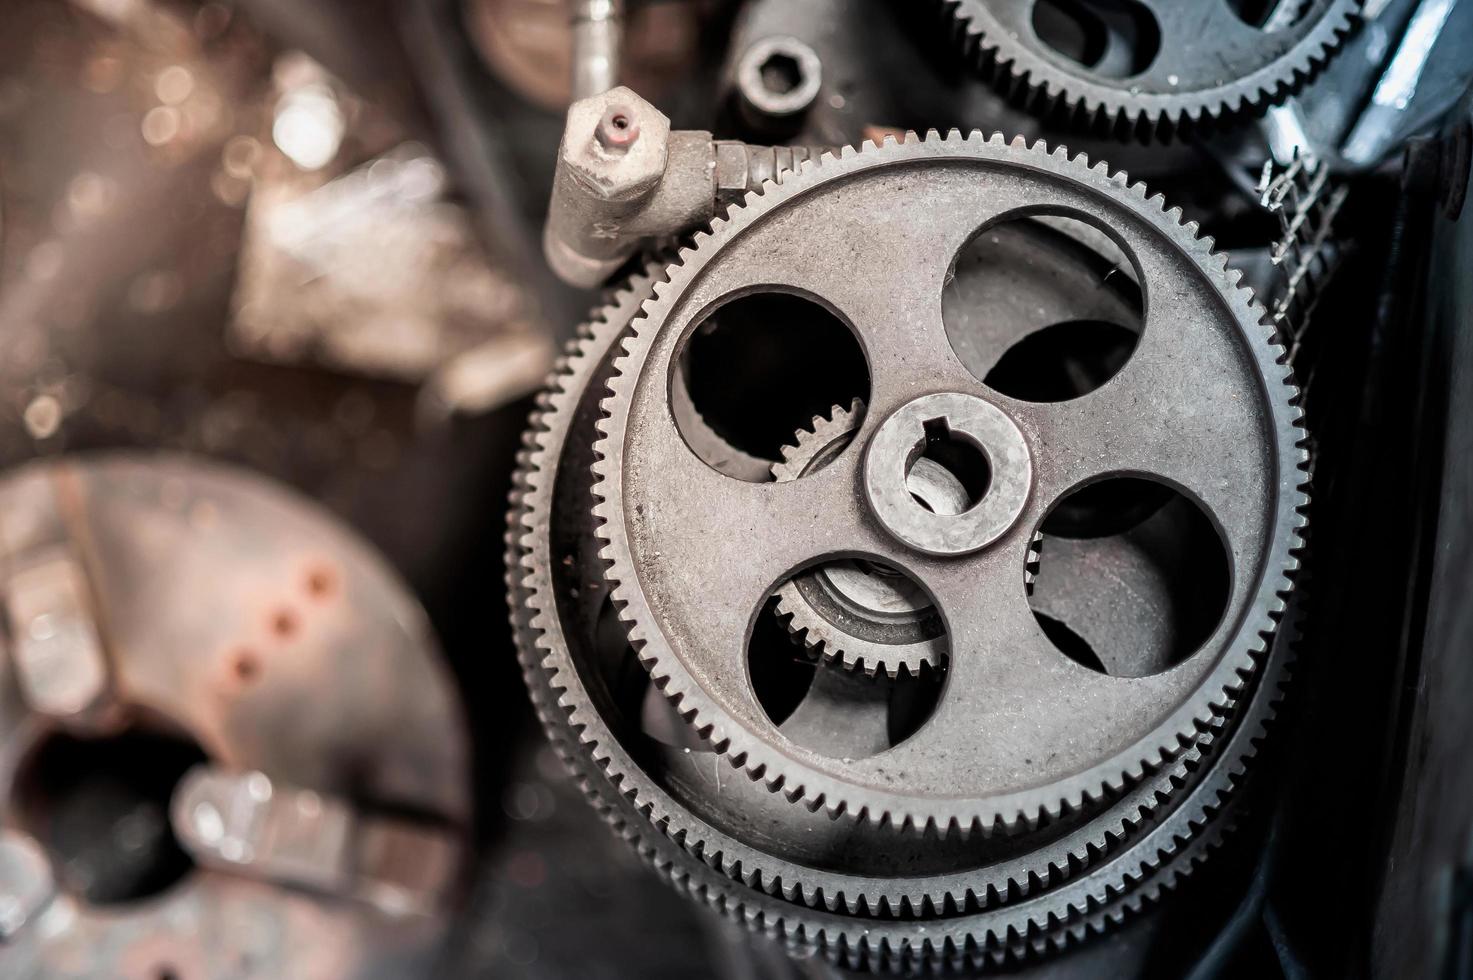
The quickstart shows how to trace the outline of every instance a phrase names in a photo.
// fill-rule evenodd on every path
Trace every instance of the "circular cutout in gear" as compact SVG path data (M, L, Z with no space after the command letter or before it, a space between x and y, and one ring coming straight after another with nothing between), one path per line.
M1247 22L1227 0L1039 0L999 3L988 0L941 0L970 59L1006 92L1026 98L1042 114L1056 114L1083 128L1124 137L1165 137L1206 127L1230 117L1261 111L1288 98L1319 71L1351 28L1361 0L1315 0L1277 5L1285 13Z
M826 158L736 209L672 269L612 365L594 465L596 534L605 541L613 597L655 682L696 729L756 778L818 808L902 827L1018 832L1049 818L1096 808L1178 753L1234 702L1274 627L1299 543L1304 457L1292 382L1259 312L1219 256L1141 189L1077 157L979 136L921 139ZM1236 561L1221 622L1196 652L1169 670L1142 677L1110 677L1072 662L1039 629L1016 569L1027 564L1038 523L1068 491L1112 472L1139 472L1189 495L1209 514ZM907 574L934 603L949 637L947 681L934 715L917 736L868 759L832 758L776 738L750 687L745 645L757 612L776 584L837 554L862 555ZM866 351L872 393L853 448L801 480L756 484L727 477L701 462L671 424L670 379L683 337L705 312L754 283L817 299L843 317ZM1085 396L1059 403L1021 403L994 394L957 360L942 320L942 298L956 255L989 223L1026 214L1085 215L1105 224L1140 275L1143 295L1172 295L1176 302L1147 306L1136 351L1110 383ZM861 473L892 415L927 392L957 392L1006 417L1031 455L1032 484L1016 518L968 553L942 556L886 530L872 515ZM878 199L890 201L905 220L873 222ZM963 523L997 491L998 472L978 505L951 517Z

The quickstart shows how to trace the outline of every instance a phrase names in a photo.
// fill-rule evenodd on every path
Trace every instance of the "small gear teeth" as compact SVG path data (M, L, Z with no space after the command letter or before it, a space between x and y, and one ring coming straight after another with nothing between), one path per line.
M703 836L711 831L702 820L681 819L680 810L625 757L592 711L593 703L563 658L568 652L553 614L552 585L541 574L549 557L538 537L547 533L557 460L583 386L597 384L591 373L625 325L600 320L592 330L581 332L566 363L559 368L528 429L533 434L515 477L508 537L512 616L523 673L539 716L557 753L600 813L649 860L679 882L699 882L699 897L740 920L759 913L786 942L815 945L836 958L847 950L853 962L871 962L876 949L889 961L904 947L908 961L918 955L909 943L893 945L888 939L852 948L845 935L844 916L877 914L890 917L895 909L961 915L1027 898L1045 880L1035 873L1009 880L1001 890L989 882L980 894L968 883L932 894L870 894L861 886L804 882L811 870L768 871L760 860L739 856L734 843ZM1076 851L1049 859L1044 874L1050 882L1068 879L1144 825L1160 798L1146 795L1138 817L1127 811L1117 829L1106 828ZM805 923L810 912L838 917L814 933ZM1193 759L1185 757L1171 781L1185 779ZM1045 919L1031 920L1026 932L1045 928Z
M1035 531L1030 541L1027 558L1025 565L1024 581L1026 594L1032 596L1040 566L1044 536L1040 531Z
M847 408L837 405L831 408L828 415L815 415L807 427L796 431L793 441L780 448L780 460L772 464L771 471L775 482L789 482L799 479L821 451L839 439L851 436L863 418L864 402L856 397Z
M775 613L793 638L810 654L842 667L873 677L883 674L892 678L918 675L922 670L939 666L943 644L933 639L913 643L881 645L847 633L811 607L792 579L776 589ZM836 405L825 415L814 416L807 427L796 431L792 442L780 448L781 459L772 465L771 470L775 482L790 482L801 478L829 454L835 454L845 446L864 419L864 402L856 397L847 408Z

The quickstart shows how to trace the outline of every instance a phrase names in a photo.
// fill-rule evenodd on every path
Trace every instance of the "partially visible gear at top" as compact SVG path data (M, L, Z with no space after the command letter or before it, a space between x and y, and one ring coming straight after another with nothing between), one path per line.
M953 133L828 156L748 200L684 251L615 354L594 453L594 513L613 604L654 684L700 736L770 790L837 816L944 837L1009 836L1098 811L1213 733L1255 672L1292 584L1307 500L1296 389L1272 330L1223 258L1180 215L1119 174L1043 146ZM947 624L947 683L917 703L921 726L896 726L884 752L841 752L783 737L784 699L765 698L753 679L779 662L751 645L762 604L782 580L831 558L882 561L921 585ZM827 356L838 359L854 343L870 368L865 420L849 446L827 465L789 482L735 480L701 458L671 420L670 391L689 338L702 336L712 313L754 299L753 282L766 283L767 296L819 297L802 316L844 311ZM1039 214L1081 221L1120 250L1147 302L1139 338L1108 384L1078 396L1003 397L963 362L940 302L961 252ZM1035 552L1035 532L1067 517L1067 532L1102 536L1116 530L1074 500L1077 491L1133 481L1164 489L1200 518L1221 558L1202 571L1221 583L1221 601L1175 651L1169 668L1117 677L1055 638L1021 589ZM968 486L968 509L933 512L911 494L906 479L918 459L935 457ZM720 382L753 406L749 382L733 382L730 369ZM876 199L891 202L893 218L876 223Z
M1247 16L1228 0L1038 0L1002 3L985 0L941 0L958 42L982 74L1039 114L1061 116L1074 126L1123 138L1156 139L1209 128L1229 118L1260 112L1289 98L1319 72L1352 27L1362 0L1280 0L1258 16Z
M860 559L828 564L790 579L775 591L776 611L791 633L811 650L848 668L897 676L939 666L945 658L945 630L933 605L920 589L903 576L885 566ZM770 467L777 482L797 480L811 469L825 464L847 446L863 419L863 404L856 400L848 409L835 406L828 416L815 416L809 428L797 431L793 444L782 448L782 459ZM952 474L934 462L922 458L908 476L909 490L933 510L960 509L965 500L965 490Z

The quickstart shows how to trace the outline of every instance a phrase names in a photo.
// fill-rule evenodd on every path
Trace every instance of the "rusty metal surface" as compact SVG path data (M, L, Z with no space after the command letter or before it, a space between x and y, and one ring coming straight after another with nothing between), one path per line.
M316 509L254 476L182 458L116 455L25 467L0 483L0 514L6 515L6 565L24 557L28 540L63 544L89 579L114 700L123 716L117 725L183 736L222 770L267 772L275 780L346 800L363 814L382 808L435 827L437 846L470 820L467 734L456 697L424 614L380 558ZM7 976L333 977L410 975L425 970L446 925L441 917L376 912L370 905L198 868L168 890L138 901L97 907L67 890L33 917L4 952ZM0 684L5 826L45 838L47 810L26 796L36 753L69 719L46 716L21 700L16 673L8 661ZM57 506L28 528L23 517L48 496ZM374 835L358 833L354 846L374 848Z

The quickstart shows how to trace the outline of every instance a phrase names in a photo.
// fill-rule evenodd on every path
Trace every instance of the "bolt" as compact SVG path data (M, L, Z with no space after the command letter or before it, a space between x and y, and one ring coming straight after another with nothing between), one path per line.
M632 111L621 105L615 104L609 108L600 120L595 133L598 143L606 150L613 153L622 154L628 151L638 139L640 134L639 125Z

